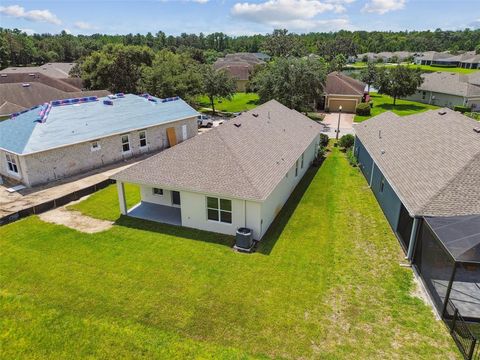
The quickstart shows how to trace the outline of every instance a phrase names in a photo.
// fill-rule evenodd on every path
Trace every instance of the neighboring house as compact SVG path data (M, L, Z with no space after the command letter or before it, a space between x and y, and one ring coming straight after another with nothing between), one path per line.
M414 59L415 64L422 65L444 66L447 67L459 67L464 68L475 69L480 68L480 55L476 55L474 51L465 52L461 54L457 55L450 54L449 52L440 52L430 51L417 55Z
M342 112L347 112L354 113L356 107L363 99L365 92L366 84L359 81L339 72L333 72L327 75L325 89L325 94L324 107L326 111L337 112L342 105Z
M475 84L476 76L470 77L470 75L456 73L441 72L428 73L422 75L424 81L415 94L406 98L410 100L444 107L454 108L456 106L466 106L471 108L475 111L480 111L480 86Z
M270 61L271 57L269 55L262 53L253 53L258 59L264 62L266 62Z
M43 74L37 73L2 73L0 76L0 117L8 116L13 113L22 111L37 105L54 100L71 98L95 96L100 97L106 96L111 93L105 90L87 91L81 91L81 89L65 81L67 79L61 79L53 78Z
M261 239L315 158L319 144L320 125L300 113L272 100L227 122L220 126L130 167L114 175L113 179L117 181L121 212L125 215L231 235L235 235L237 229L241 227L251 228L255 240ZM127 209L123 183L140 184L142 202L131 209Z
M480 130L478 122L450 109L439 109L402 117L388 111L355 126L356 137L354 153L358 160L359 166L393 230L396 234L410 259L422 277L437 308L441 313L449 295L447 286L454 270L451 261L441 254L445 248L452 256L472 265L476 262L477 267L458 268L452 292L455 296L450 298L465 317L480 319L480 217L480 149ZM442 234L442 222L445 227L457 223L456 229L449 229L449 234Z
M129 94L123 96L119 94L116 99L91 97L87 98L55 101L36 107L10 119L0 122L0 174L29 186L34 186L87 171L149 152L158 151L185 140L197 134L196 111L179 98L164 102L160 99Z
M30 73L39 73L48 76L52 78L61 79L70 78L69 72L75 65L75 63L53 63L47 63L43 65L39 66L29 67L9 67L4 69L0 71L0 74Z
M216 70L221 70L226 72L232 77L236 80L237 91L244 92L246 91L246 86L252 73L256 66L264 64L255 53L237 53L233 54L228 54L223 58L219 58L213 65Z

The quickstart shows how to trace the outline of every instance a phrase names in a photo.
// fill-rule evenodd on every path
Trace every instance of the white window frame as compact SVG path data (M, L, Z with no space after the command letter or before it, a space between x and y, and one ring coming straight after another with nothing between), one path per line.
M205 198L206 204L206 215L207 221L208 221L230 225L233 223L233 205L232 200L210 196L206 196ZM217 208L212 208L208 206L208 200L209 198L218 200L217 201ZM209 218L209 213L208 215L209 210L216 211L217 213L218 220L210 219ZM221 204L222 200L230 202L230 210L224 209L221 208ZM225 213L229 213L231 221L230 222L224 221L222 221L222 212Z
M154 188L156 187L152 188L152 194L155 196L164 196L164 190L160 188ZM157 190L159 190L159 193L154 192Z
M143 149L147 147L148 146L147 137L147 132L146 130L142 130L138 132L139 138L139 147ZM144 140L145 144L143 146L141 141ZM142 133L144 136L144 138L142 140Z
M18 159L16 155L8 153L5 153L7 168L7 172L12 175L18 177L20 176L20 171L18 161Z
M101 146L98 140L96 140L91 142L91 152L93 152L101 150Z
M121 141L122 149L122 153L130 153L131 151L130 137L129 134L123 134L125 135L121 135ZM124 146L127 145L128 145L128 150L124 150ZM127 137L127 141L125 143L124 141L124 137Z

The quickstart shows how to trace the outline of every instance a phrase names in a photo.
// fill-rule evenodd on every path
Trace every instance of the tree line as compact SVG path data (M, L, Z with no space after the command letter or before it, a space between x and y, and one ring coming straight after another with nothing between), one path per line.
M154 51L165 49L175 52L187 52L196 60L202 63L210 63L226 53L243 52L265 52L273 56L304 56L310 54L315 54L329 60L340 53L347 57L366 52L397 51L442 51L449 50L455 52L462 50L468 51L475 50L480 51L480 29L451 30L386 32L378 31L345 31L299 34L292 34L285 30L275 30L271 34L244 36L229 36L221 32L206 34L191 34L183 33L177 36L167 35L161 31L155 33L116 35L97 34L89 35L71 35L64 31L59 34L37 34L29 35L18 29L10 29L0 28L0 66L23 66L55 61L64 62L72 62L89 55L107 45L144 46Z

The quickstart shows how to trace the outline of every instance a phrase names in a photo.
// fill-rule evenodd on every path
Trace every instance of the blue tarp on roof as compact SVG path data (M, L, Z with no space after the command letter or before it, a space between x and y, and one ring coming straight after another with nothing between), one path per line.
M42 151L57 147L105 137L116 133L120 133L195 116L199 113L181 99L173 101L163 102L159 99L155 102L133 94L128 94L123 98L113 99L113 106L103 104L103 100L109 98L100 98L99 101L72 105L54 106L51 110L45 123L36 122L40 108L33 109L14 118L0 122L0 148L19 154L25 154Z

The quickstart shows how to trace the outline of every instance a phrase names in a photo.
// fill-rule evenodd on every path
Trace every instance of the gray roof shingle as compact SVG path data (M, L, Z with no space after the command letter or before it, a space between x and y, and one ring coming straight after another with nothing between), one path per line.
M419 86L419 90L432 91L446 94L450 94L465 97L472 97L480 96L480 87L470 82L470 77L467 75L457 73L443 72L435 72L433 73L421 74L425 81Z
M204 193L257 201L264 201L321 131L321 126L298 112L284 106L276 101L272 100L201 135L196 136L116 174L113 178L121 181Z
M400 198L411 215L420 216L448 216L480 214L480 135L472 130L480 125L474 120L448 109L441 109L446 115L440 115L440 109L403 117L387 112L370 119L356 126L355 130L357 135Z

